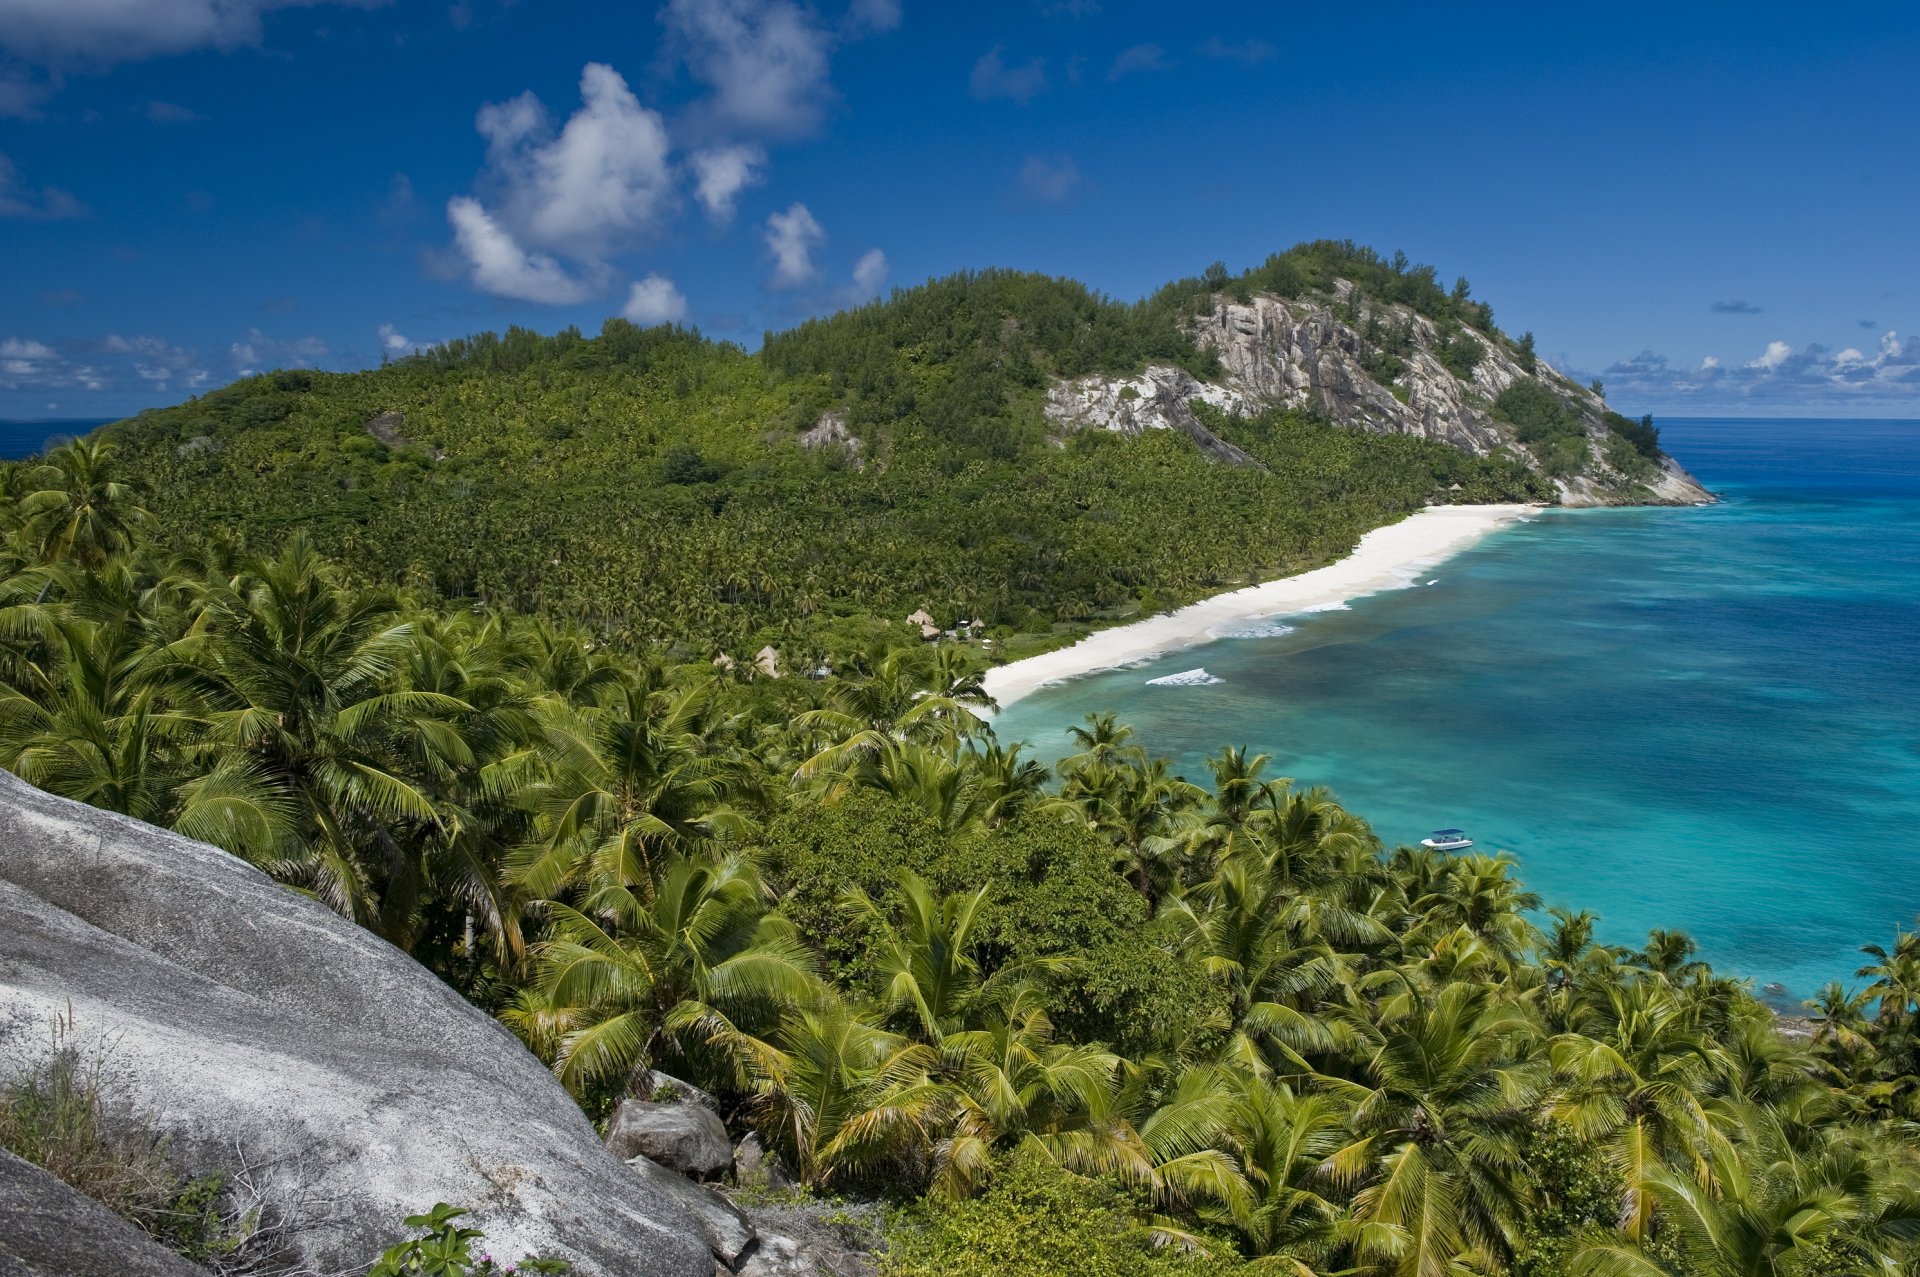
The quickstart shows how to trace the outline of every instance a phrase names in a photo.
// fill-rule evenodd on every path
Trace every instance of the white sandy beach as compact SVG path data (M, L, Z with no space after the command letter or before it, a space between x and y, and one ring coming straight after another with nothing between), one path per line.
M1096 632L1074 645L990 669L984 676L985 689L1003 708L1042 686L1095 671L1118 667L1210 641L1220 627L1332 607L1357 597L1413 583L1421 573L1501 527L1540 508L1522 504L1431 506L1399 522L1367 533L1349 556L1331 565L1293 576L1223 593L1166 614Z

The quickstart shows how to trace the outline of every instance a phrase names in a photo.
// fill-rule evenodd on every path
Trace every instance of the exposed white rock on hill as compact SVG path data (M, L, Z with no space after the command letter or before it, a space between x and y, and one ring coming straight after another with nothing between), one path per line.
M1441 334L1432 321L1401 306L1380 306L1354 294L1343 281L1337 298L1289 300L1261 293L1242 303L1222 294L1191 327L1197 343L1218 353L1222 372L1216 383L1200 382L1181 369L1156 365L1135 378L1096 374L1059 383L1047 395L1046 414L1061 429L1101 428L1129 433L1156 428L1184 429L1217 455L1238 451L1206 431L1189 406L1198 401L1230 413L1278 408L1314 412L1345 426L1432 439L1482 455L1504 448L1531 462L1531 453L1492 412L1493 400L1519 380L1537 379L1563 398L1584 419L1591 444L1588 464L1579 474L1555 480L1565 504L1704 503L1712 497L1669 458L1652 480L1635 480L1606 462L1605 404L1597 394L1541 364L1531 373L1499 341L1465 330L1485 351L1469 378L1458 377L1440 360ZM1370 343L1362 328L1372 320L1380 329L1407 327L1411 338L1399 376L1388 386L1368 373L1366 359Z
M392 946L218 849L38 791L0 771L0 1072L51 1051L56 1017L71 1018L66 1044L105 1056L117 1092L148 1115L195 1174L231 1168L237 1156L272 1165L285 1193L330 1203L326 1225L301 1238L320 1271L357 1270L400 1236L402 1218L440 1201L471 1207L494 1255L564 1254L584 1277L713 1277L709 1240L685 1204L606 1152L585 1117L545 1069L507 1031Z

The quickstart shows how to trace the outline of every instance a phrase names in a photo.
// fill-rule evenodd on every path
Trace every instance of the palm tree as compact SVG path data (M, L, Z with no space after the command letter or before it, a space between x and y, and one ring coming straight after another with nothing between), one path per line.
M1514 861L1505 853L1495 857L1474 854L1455 858L1429 892L1413 901L1412 908L1425 917L1409 942L1430 938L1447 929L1461 929L1485 943L1509 970L1534 943L1538 935L1524 915L1542 905L1539 896L1524 889L1513 875Z
M1183 886L1191 839L1187 818L1205 798L1205 790L1172 774L1168 760L1156 759L1142 764L1094 761L1067 774L1061 797L1064 803L1079 810L1088 824L1111 840L1119 854L1119 867L1153 911L1165 896Z
M896 648L868 655L869 672L842 677L831 693L828 706L796 716L795 726L830 742L797 770L797 780L844 772L897 743L946 744L979 734L985 723L972 709L992 707L975 670L956 666L952 656L931 657L921 648Z
M533 838L513 853L508 876L534 899L576 898L589 912L602 908L602 894L617 902L624 891L646 892L663 859L707 846L722 836L748 833L753 823L728 801L744 782L741 769L727 754L714 752L710 689L702 684L658 691L631 679L602 697L603 703L546 705L540 749L548 774L527 786L525 799L536 818Z
M400 934L407 919L380 916L381 890L399 875L420 841L437 831L438 812L421 778L409 775L393 744L399 734L438 731L427 724L470 709L455 697L404 688L398 677L414 642L414 628L390 596L346 589L305 539L297 534L277 558L254 560L242 575L206 586L200 619L190 633L166 649L206 723L205 743L218 757L241 758L292 816L293 848L235 848L346 915Z
M1683 931L1656 928L1650 931L1647 943L1639 953L1630 958L1633 963L1670 980L1679 980L1705 969L1705 964L1694 959L1698 945Z
M821 1187L837 1177L858 1177L890 1164L903 1164L930 1147L933 1128L949 1099L947 1090L928 1079L936 1058L932 1048L878 1027L837 996L789 1009L768 1037L742 1056L752 1120L774 1150L787 1160L803 1184Z
M1407 1277L1438 1277L1459 1263L1498 1265L1510 1250L1526 1194L1519 1135L1541 1090L1541 1071L1531 1054L1537 1031L1524 1012L1488 984L1449 984L1411 1013L1377 1031L1378 1042L1364 1064L1370 1085L1346 1082L1328 1083L1355 1103L1352 1123L1361 1136L1334 1155L1329 1164L1339 1182L1361 1185L1352 1209L1361 1229L1357 1246L1386 1270Z
M1235 1072L1224 1130L1227 1146L1233 1153L1248 1191L1238 1201L1226 1203L1221 1217L1240 1234L1245 1252L1268 1259L1258 1270L1309 1276L1338 1249L1341 1207L1327 1195L1327 1162L1345 1143L1347 1114L1330 1096L1298 1094L1287 1084ZM1203 1220L1213 1212L1201 1211Z
M1610 981L1583 1000L1574 1013L1575 1031L1555 1038L1549 1050L1555 1070L1565 1079L1566 1090L1554 1109L1583 1139L1601 1141L1624 1189L1618 1224L1631 1238L1649 1235L1656 1196L1650 1190L1655 1172L1674 1161L1696 1174L1705 1174L1710 1131L1702 1096L1711 1077L1724 1063L1724 1056L1701 1029L1695 1007L1659 979L1643 977Z
M872 951L881 988L880 999L885 1014L904 1016L918 1040L938 1047L947 1034L968 1025L991 992L970 949L986 890L937 898L929 883L909 870L899 873L900 919L897 926L883 907L858 888L847 896L846 905L873 928Z
M21 497L16 508L22 532L40 562L70 560L87 571L101 568L113 554L129 549L149 514L138 504L135 486L121 477L114 446L104 441L80 439L53 450L27 478L36 488Z
M951 1083L950 1101L933 1149L932 1191L951 1198L970 1196L988 1172L993 1153L1021 1140L1039 1145L1055 1162L1082 1174L1136 1169L1145 1162L1136 1132L1119 1114L1115 1081L1119 1058L1097 1045L1056 1044L1036 987L1019 983L987 1013L981 1027L948 1033L940 1043L938 1077Z
M1048 805L1045 787L1050 775L1047 767L1038 761L1020 757L1024 742L1002 747L989 733L984 746L976 744L972 753L964 756L970 760L979 793L981 818L988 826L997 827L1029 811Z
M1144 749L1132 742L1134 732L1130 726L1120 723L1113 712L1087 714L1086 725L1069 727L1068 734L1077 747L1076 752L1061 760L1057 768L1063 776L1095 765L1108 766L1137 764L1145 761Z
M1186 957L1202 966L1226 994L1231 1033L1219 1056L1259 1074L1273 1068L1304 1075L1315 1072L1308 1057L1332 1053L1343 1039L1341 1030L1309 1012L1354 974L1349 959L1319 937L1297 939L1287 903L1263 867L1247 858L1223 863L1213 878L1168 904L1183 925Z
M1739 1145L1723 1144L1712 1150L1704 1176L1656 1166L1646 1182L1664 1223L1657 1248L1627 1237L1593 1235L1571 1260L1569 1272L1576 1277L1819 1277L1829 1274L1905 1272L1899 1253L1920 1227L1920 1198L1915 1198L1911 1167L1895 1168L1867 1150L1856 1133L1831 1127L1810 1149L1800 1149L1777 1110L1746 1109L1736 1124L1747 1136Z
M595 915L552 903L552 936L535 947L536 986L548 1014L572 1025L560 1038L554 1061L555 1076L576 1091L669 1058L690 1060L703 1072L742 1078L765 1047L754 1037L792 1009L817 1001L822 991L806 949L787 920L767 912L769 893L750 862L734 855L716 863L677 856L664 864L658 884L647 894L611 886L599 893ZM526 1030L524 1015L509 1020Z

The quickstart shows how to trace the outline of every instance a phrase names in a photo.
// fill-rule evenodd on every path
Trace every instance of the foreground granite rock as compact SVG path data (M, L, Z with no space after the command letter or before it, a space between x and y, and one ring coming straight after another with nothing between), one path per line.
M0 1273L7 1277L181 1277L207 1277L206 1270L161 1247L138 1228L41 1169L0 1150Z
M225 853L131 820L47 795L0 771L0 1068L19 1067L51 1052L57 1022L69 1047L105 1058L118 1095L146 1114L190 1174L229 1170L242 1158L283 1195L316 1213L299 1234L304 1259L326 1272L356 1268L400 1236L402 1217L440 1201L470 1207L493 1255L552 1254L571 1259L582 1277L712 1277L715 1262L704 1229L683 1200L607 1153L588 1122L551 1076L509 1033L395 948Z

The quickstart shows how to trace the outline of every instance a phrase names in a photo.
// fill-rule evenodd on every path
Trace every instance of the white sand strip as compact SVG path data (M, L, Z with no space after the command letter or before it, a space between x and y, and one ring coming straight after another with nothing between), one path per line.
M1316 570L1217 595L1178 610L1091 634L1073 645L990 669L984 675L985 689L1004 707L1042 686L1095 671L1119 667L1209 641L1220 626L1328 608L1357 597L1413 583L1422 568L1429 568L1502 526L1540 509L1529 504L1431 506L1396 523L1366 533L1348 557Z

